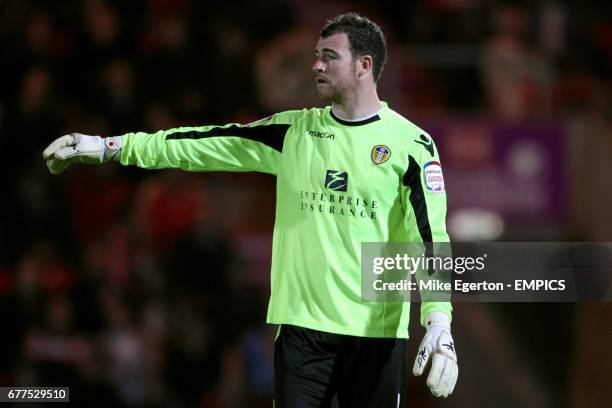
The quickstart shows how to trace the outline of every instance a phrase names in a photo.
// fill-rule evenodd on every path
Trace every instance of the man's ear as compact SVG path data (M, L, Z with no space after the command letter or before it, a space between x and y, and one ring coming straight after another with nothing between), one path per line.
M373 65L373 60L371 56L370 55L366 55L358 58L357 74L359 78L370 73L372 73Z

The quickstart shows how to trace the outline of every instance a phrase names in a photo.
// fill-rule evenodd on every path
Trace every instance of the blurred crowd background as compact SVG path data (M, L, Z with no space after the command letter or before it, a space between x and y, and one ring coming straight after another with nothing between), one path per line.
M73 132L108 136L134 131L152 131L184 125L247 123L277 111L318 105L310 69L318 31L328 17L351 10L363 13L382 25L388 39L390 55L378 92L391 107L429 131L439 145L449 192L449 230L453 240L612 241L612 160L611 102L612 10L607 2L455 0L395 1L252 0L247 2L210 2L186 0L82 1L4 0L0 2L0 52L1 56L0 121L3 186L2 233L0 237L0 385L70 385L72 402L89 406L226 408L271 406L273 329L265 326L275 196L274 177L258 174L192 174L175 171L148 171L116 165L75 167L58 177L49 175L40 152L57 136ZM610 406L612 310L608 304L462 304L456 306L454 330L460 363L460 378L454 396L446 401L433 400L422 379L409 379L409 406L444 406L573 407ZM410 364L423 331L411 323Z

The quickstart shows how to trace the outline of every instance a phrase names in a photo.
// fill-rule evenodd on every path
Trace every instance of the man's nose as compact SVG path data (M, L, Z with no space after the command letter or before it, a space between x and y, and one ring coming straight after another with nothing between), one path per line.
M313 72L318 73L324 72L325 70L325 65L320 59L316 59L312 67Z

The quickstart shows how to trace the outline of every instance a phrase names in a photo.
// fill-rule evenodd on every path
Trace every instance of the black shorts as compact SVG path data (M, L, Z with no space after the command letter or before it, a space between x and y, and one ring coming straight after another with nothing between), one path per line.
M406 376L406 340L391 338L372 338L351 336L328 333L289 325L283 325L275 342L275 382L274 399L276 408L310 408L329 407L333 398L337 395L339 406L355 408L365 407L394 408L403 407L405 398Z

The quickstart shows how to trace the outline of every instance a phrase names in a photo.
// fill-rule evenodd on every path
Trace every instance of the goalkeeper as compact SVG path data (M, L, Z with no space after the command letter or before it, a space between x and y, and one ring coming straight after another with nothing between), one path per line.
M377 86L387 55L385 39L380 28L369 19L350 12L327 21L315 46L313 71L316 89L327 107L282 112L248 125L183 127L152 133L133 133L107 138L77 134L61 136L42 153L52 174L59 174L74 163L98 164L113 161L149 169L178 168L190 171L259 171L277 176L277 201L272 254L271 293L266 322L280 326L275 343L275 407L328 407L336 394L341 407L404 407L406 374L405 347L407 337L410 302L366 302L361 300L361 242L449 242L445 227L446 199L438 154L431 137L378 99ZM421 323L427 329L412 370L418 376L431 361L427 383L433 395L446 397L453 392L459 370L450 327L452 308L450 302L422 302L420 307Z

